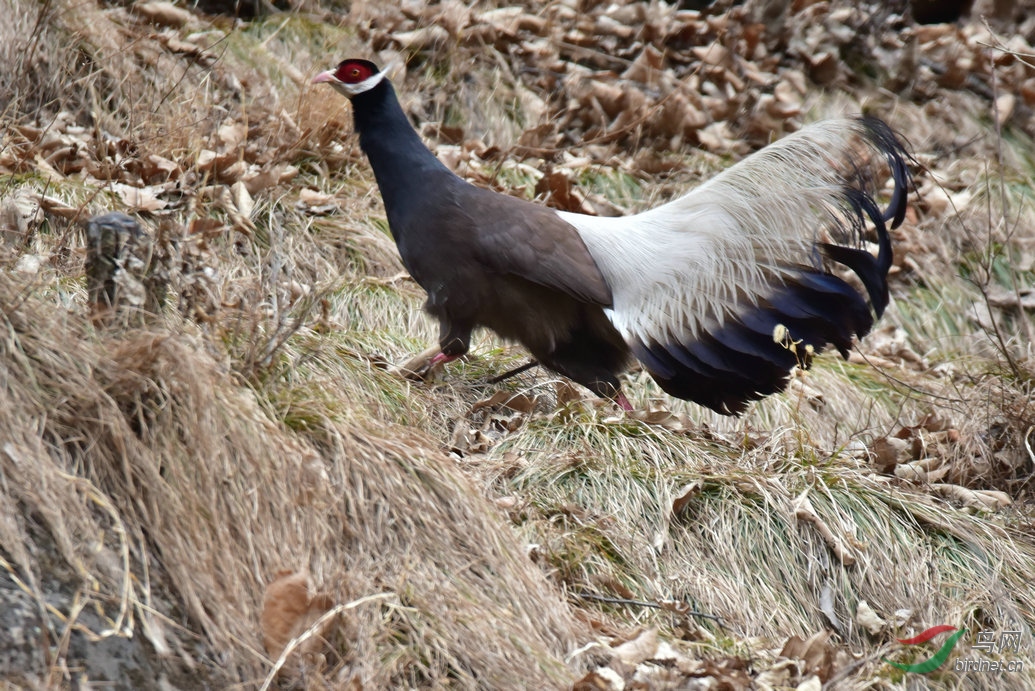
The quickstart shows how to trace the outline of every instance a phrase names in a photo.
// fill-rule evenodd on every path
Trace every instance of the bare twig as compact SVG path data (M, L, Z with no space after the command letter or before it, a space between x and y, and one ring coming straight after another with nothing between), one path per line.
M714 621L725 631L725 626L722 618L718 616L687 609L679 609L678 611L673 607L662 603L612 597L600 595L583 591L573 593L578 597L585 600L589 600L606 603L657 609L671 611L683 615Z

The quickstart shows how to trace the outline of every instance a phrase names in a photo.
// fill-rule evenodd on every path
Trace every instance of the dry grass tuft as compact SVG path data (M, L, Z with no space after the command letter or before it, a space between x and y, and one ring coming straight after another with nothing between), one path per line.
M58 575L37 560L51 539L84 603L103 611L106 630L93 635L126 636L139 626L158 652L189 660L196 635L231 662L225 679L262 677L265 668L257 617L265 585L280 568L306 568L337 603L379 592L386 598L343 614L347 633L325 662L328 678L353 675L375 685L422 684L445 677L495 685L518 675L538 683L558 683L568 675L559 658L571 647L577 628L564 606L483 501L426 440L402 428L373 429L349 420L321 420L308 438L299 437L267 417L251 391L239 383L196 334L149 331L96 335L75 315L58 315L50 303L25 295L26 288L5 278L1 291L6 316L2 363L8 401L3 408L3 527L0 538L13 570L43 607L46 582Z

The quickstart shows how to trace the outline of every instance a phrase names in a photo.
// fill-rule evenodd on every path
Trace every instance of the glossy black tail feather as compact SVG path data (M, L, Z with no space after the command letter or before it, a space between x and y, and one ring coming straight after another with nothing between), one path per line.
M897 228L904 220L907 207L908 194L912 184L907 163L914 161L897 134L883 121L870 115L858 118L865 128L869 139L884 154L894 182L892 197L887 208L882 216L882 220L886 222L891 221L891 228Z

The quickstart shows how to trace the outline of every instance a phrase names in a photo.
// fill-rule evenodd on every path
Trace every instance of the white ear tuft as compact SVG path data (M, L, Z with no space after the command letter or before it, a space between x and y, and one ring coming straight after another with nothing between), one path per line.
M342 84L343 89L346 94L351 97L371 90L380 84L386 77L389 68L384 68L378 73L356 84Z

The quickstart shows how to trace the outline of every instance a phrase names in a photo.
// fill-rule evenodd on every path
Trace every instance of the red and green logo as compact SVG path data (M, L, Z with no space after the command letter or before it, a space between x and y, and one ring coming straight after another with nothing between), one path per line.
M966 633L967 629L960 629L947 625L939 625L928 629L913 638L895 640L904 645L916 645L926 643L941 634L950 631L955 631L942 645L938 651L931 657L921 662L913 664L901 664L883 657L883 661L907 672L925 674L934 671L944 664L958 640Z

